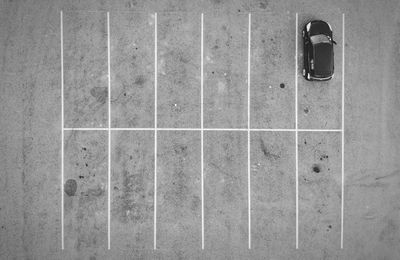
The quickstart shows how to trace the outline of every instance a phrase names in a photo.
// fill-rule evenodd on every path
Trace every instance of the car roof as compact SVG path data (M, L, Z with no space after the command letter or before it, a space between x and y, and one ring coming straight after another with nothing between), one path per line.
M313 45L313 49L314 67L314 73L317 75L324 76L328 76L332 75L333 71L333 45L330 43L320 43Z

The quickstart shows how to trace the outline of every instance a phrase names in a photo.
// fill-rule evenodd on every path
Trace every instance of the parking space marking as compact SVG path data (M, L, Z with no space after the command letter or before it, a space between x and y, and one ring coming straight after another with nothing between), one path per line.
M204 100L203 91L204 80L203 75L204 71L203 70L204 60L203 62L204 48L204 37L203 33L204 29L204 15L202 12L201 17L201 246L203 251L204 249L204 134L203 127L204 129L203 110L203 104Z
M344 227L344 141L345 143L344 136L344 122L345 94L345 42L345 15L343 12L342 17L342 120L341 137L342 147L341 168L342 172L341 195L341 249L343 249L343 239L344 233L343 235Z
M107 218L108 216L107 223L108 245L108 250L110 250L111 244L110 230L111 214L111 159L111 85L110 62L110 19L109 12L107 12L107 51L108 73L108 183L107 214Z
M157 13L155 13L154 16L154 67L155 70L154 75L154 97L155 101L154 110L154 126L155 124L154 131L154 220L153 235L154 235L153 239L154 249L155 251L157 248L157 97L158 77L157 72L158 74L157 62L158 64L157 57Z
M295 166L296 188L296 249L298 249L299 239L299 229L298 225L299 213L299 193L298 172L298 74L298 20L298 13L296 13L295 24L296 28L295 39L295 90L295 140L296 147L295 152Z
M63 11L60 11L60 38L61 52L60 56L61 62L61 249L64 250L64 76L63 45Z
M250 91L250 75L251 49L251 13L249 13L248 18L248 69L248 76L247 80L248 94L247 92L248 98L248 106L247 110L248 114L248 121L247 126L248 124L247 135L247 151L248 151L247 155L248 163L247 161L248 185L248 248L251 249L251 186L250 165L250 128Z
M204 128L204 52L204 14L201 12L201 66L200 70L201 82L201 124L200 128L158 128L157 123L157 102L158 74L157 13L154 13L154 105L154 127L140 128L111 128L111 79L110 58L111 54L110 31L110 15L107 11L107 47L108 91L108 126L104 127L84 128L64 127L64 77L63 22L63 11L60 11L61 78L61 249L64 250L64 139L65 141L64 131L108 131L108 177L107 212L107 228L108 250L111 249L111 140L111 131L154 131L154 217L153 236L154 250L157 250L157 135L158 131L199 131L201 134L201 246L203 251L205 246L204 201L204 131L222 131L226 132L235 131L240 132L247 131L247 157L248 197L248 249L251 249L251 148L251 132L295 132L296 149L295 154L296 196L296 249L299 248L299 178L298 166L299 162L298 147L298 136L299 132L340 132L342 141L341 146L342 150L341 165L341 234L340 246L343 250L344 236L344 143L345 73L345 13L342 14L342 121L342 125L340 129L298 129L298 47L298 13L296 13L295 22L296 26L295 51L295 128L269 128L252 129L250 123L251 105L251 69L251 13L248 14L248 41L247 92L248 96L247 105L247 115L248 117L247 128Z
M240 131L261 132L263 131L268 132L297 132L295 131L302 132L342 132L342 129L294 129L282 129L264 128L266 129L260 128L249 128L251 129L245 128L157 128L157 131ZM150 128L110 128L111 131L155 131L156 128ZM108 128L64 128L65 131L108 131Z

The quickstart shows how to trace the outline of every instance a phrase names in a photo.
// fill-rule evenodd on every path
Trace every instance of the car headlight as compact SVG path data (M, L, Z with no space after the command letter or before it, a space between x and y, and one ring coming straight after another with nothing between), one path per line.
M306 26L307 33L310 29L311 25L311 24L312 23L308 23Z

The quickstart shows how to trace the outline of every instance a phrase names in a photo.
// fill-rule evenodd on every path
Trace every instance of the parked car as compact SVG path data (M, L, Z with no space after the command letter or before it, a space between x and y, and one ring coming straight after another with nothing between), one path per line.
M331 79L334 74L334 50L333 46L337 43L333 39L333 35L331 27L327 22L319 20L315 20L307 23L304 27L302 33L304 49L304 62L303 75L305 79L310 81L315 80L322 81Z

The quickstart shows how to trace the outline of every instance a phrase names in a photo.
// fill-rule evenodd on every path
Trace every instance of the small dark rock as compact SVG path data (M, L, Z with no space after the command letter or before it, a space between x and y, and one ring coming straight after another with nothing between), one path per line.
M319 166L317 165L313 165L313 167L312 168L315 173L319 173L321 171Z
M281 83L280 86L280 88L285 88L285 84L283 83Z

